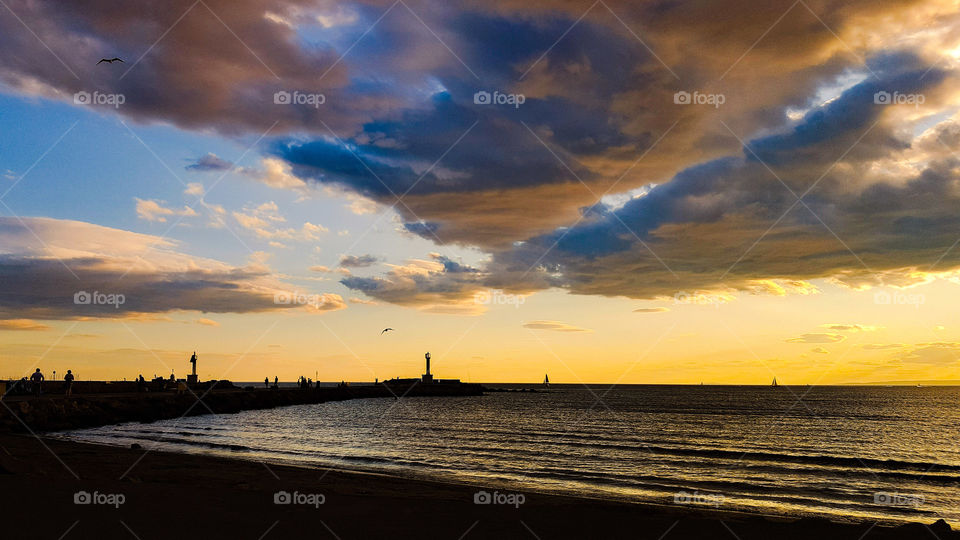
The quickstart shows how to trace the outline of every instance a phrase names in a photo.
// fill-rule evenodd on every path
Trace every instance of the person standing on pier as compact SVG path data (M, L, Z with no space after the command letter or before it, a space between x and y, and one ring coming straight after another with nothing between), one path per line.
M74 375L72 374L72 370L68 370L64 377L65 387L65 396L72 396L72 387L74 380Z
M31 375L30 379L33 387L34 392L36 397L39 398L41 394L42 388L41 388L44 377L41 372L40 368L36 368L35 372Z

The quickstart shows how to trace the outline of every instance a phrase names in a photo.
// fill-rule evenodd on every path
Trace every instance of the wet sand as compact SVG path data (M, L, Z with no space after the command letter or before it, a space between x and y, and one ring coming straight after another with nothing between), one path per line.
M473 503L477 487L406 479L376 474L270 465L246 460L100 446L24 435L0 434L0 506L3 510L5 538L73 539L78 538L170 539L215 538L438 538L442 539L509 538L634 538L664 540L693 538L752 539L849 539L914 538L926 540L960 538L944 524L914 524L895 528L869 523L854 525L810 519L795 520L663 506L631 504L527 493L521 506ZM323 504L274 504L276 492L297 493L302 502L319 502L312 494L323 494ZM104 502L122 503L118 507L107 504L74 504L76 492L84 491Z

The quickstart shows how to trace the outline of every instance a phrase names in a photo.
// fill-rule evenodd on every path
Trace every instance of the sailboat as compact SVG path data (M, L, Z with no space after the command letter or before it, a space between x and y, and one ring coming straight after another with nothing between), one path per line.
M548 374L545 374L545 378L543 384L544 387L549 387L549 379L547 375Z
M779 386L777 381L776 377L774 377L771 386L773 387L777 387Z

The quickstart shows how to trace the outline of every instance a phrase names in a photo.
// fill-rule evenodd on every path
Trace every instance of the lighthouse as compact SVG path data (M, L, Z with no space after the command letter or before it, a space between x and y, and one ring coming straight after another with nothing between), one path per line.
M197 356L195 350L190 359L190 363L192 364L192 374L187 376L187 383L192 384L198 384L198 377L196 369L197 367Z
M421 380L422 383L433 383L433 377L430 372L430 362L431 356L429 352L425 353L426 367L426 372L422 375Z

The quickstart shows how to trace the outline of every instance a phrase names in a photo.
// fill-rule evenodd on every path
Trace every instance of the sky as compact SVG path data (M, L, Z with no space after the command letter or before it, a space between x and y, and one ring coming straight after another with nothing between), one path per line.
M960 379L960 326L954 317L960 294L960 8L957 1L796 0L764 2L391 0L362 2L218 0L178 0L148 5L7 0L0 17L0 280L0 377L21 377L40 367L49 377L72 369L80 380L185 375L196 350L200 379L365 381L419 375L428 350L436 377L496 382L610 383L827 384Z

